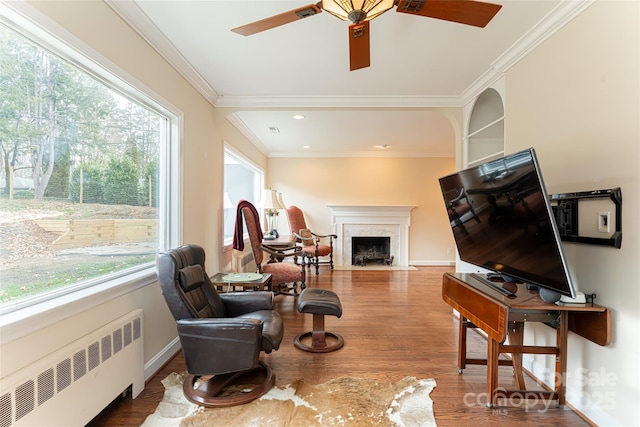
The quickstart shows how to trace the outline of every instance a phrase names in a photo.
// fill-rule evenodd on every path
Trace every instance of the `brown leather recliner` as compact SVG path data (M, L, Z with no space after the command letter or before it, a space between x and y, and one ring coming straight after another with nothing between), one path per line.
M273 293L264 291L241 292L218 294L205 271L205 253L203 248L197 245L186 245L159 255L157 261L157 274L163 295L170 310L177 322L177 329L189 375L184 380L183 389L186 397L194 403L210 407L224 407L247 403L265 394L275 384L275 377L270 368L258 359L261 351L268 353L278 349L282 340L284 331L282 319L273 308ZM260 384L252 390L226 396L220 396L227 387L240 380L245 384Z

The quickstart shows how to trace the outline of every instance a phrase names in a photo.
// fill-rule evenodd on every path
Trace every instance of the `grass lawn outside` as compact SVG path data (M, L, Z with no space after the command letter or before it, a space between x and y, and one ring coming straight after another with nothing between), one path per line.
M0 264L0 305L26 297L72 285L155 260L157 244L146 242L88 247L60 250L56 250L50 245L61 235L45 231L34 222L39 219L81 220L102 219L157 219L157 208L120 205L83 204L61 201L12 200L0 199L0 256L2 260Z

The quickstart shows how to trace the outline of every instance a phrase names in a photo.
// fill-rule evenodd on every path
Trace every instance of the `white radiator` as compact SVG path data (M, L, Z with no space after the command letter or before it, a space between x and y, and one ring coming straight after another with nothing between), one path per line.
M252 253L249 249L249 251L240 252L234 249L232 257L232 268L234 272L242 273L247 272L257 272L257 267Z
M120 394L131 385L132 397L136 397L144 388L144 371L142 309L137 309L97 329L90 334L67 345L32 364L2 379L0 385L0 427L21 426L84 426Z

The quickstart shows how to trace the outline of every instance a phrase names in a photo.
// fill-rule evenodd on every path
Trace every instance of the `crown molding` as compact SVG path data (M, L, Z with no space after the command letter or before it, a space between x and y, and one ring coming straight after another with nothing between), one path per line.
M442 96L278 96L272 97L250 96L227 96L221 95L214 106L219 107L246 108L313 108L317 107L360 108L364 107L373 108L381 108L440 107L458 107L462 104L460 97Z
M443 96L314 96L227 96L218 94L201 76L166 37L149 19L133 0L103 0L137 32L202 95L215 107L244 109L269 108L407 108L462 107L473 101L486 89L501 79L509 69L587 8L597 0L563 0L531 29L494 61L487 70L459 95ZM264 154L271 157L374 157L378 156L391 157L443 157L442 153L371 153L353 152L340 154L315 152L304 155L300 153L270 153L264 144L234 113L226 117L228 121Z
M564 0L519 40L510 47L491 64L490 68L471 84L461 95L443 96L280 96L273 97L253 96L226 96L218 94L201 76L166 37L149 19L133 0L105 0L106 3L142 37L215 107L251 108L352 107L390 108L461 107L470 102L484 90L502 77L506 71L548 38L595 2L595 0Z
M508 49L491 64L492 68L504 73L542 43L549 38L595 2L595 0L565 0L540 20L540 22L529 31Z
M241 133L257 148L266 156L269 157L269 151L259 138L255 135L251 129L246 126L244 122L240 119L236 113L232 113L228 115L227 114L226 119Z
M136 4L131 0L104 0L106 4L110 7L173 67L200 93L215 107L219 95L192 66L179 51Z
M565 0L560 3L524 35L495 60L487 71L469 86L461 95L462 105L469 103L495 82L503 77L509 69L586 9L597 0Z
M447 154L439 152L424 152L420 151L410 152L390 152L386 151L382 152L360 151L349 151L341 153L322 151L311 151L309 152L289 152L269 153L267 157L274 158L334 158L338 157L343 158L361 158L368 157L391 158L420 158L424 157L431 158L451 158L456 156L453 154Z

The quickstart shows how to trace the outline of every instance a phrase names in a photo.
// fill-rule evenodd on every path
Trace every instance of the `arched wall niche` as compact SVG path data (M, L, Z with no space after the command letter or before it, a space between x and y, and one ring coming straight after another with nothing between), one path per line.
M497 90L492 88L488 88L480 94L473 104L468 123L466 143L466 166L472 166L496 158L503 156L505 151L504 136L504 109L503 98Z
M478 165L490 160L502 157L505 152L504 124L505 118L504 95L504 81L495 82L493 87L487 88L474 100L463 107L466 127L462 150L463 154L462 161L457 160L457 165L461 169ZM484 271L473 265L463 262L456 251L456 271L468 273Z

